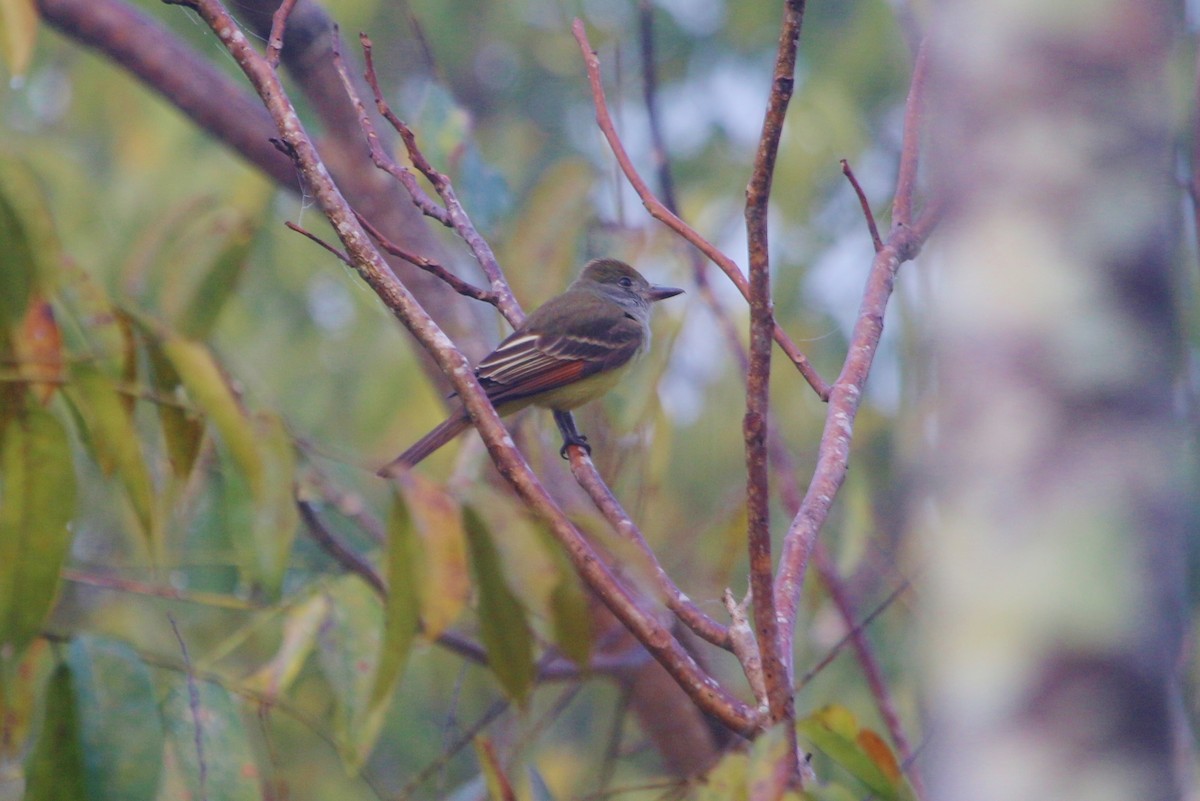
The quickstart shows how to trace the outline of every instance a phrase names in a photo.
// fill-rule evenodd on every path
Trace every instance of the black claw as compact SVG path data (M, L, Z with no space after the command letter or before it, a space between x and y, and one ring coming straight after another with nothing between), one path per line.
M592 449L585 436L576 432L575 436L564 438L564 443L560 449L560 456L564 459L569 459L568 450L572 445L581 447L590 457Z
M592 451L591 447L588 443L586 436L579 432L574 423L573 418L569 412L554 410L554 417L557 425L563 437L563 444L560 450L560 457L568 459L568 450L570 446L575 445L581 447L589 456Z

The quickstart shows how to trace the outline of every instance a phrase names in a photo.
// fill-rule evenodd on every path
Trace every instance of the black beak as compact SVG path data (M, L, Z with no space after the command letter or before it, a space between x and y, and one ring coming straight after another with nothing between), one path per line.
M655 285L651 285L647 294L648 299L652 302L660 301L684 293L683 289L672 287Z

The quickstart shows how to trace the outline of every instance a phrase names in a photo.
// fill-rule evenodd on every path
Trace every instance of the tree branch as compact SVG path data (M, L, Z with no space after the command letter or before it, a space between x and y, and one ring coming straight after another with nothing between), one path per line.
M499 471L530 509L545 520L588 585L701 707L735 731L751 732L756 724L753 713L701 669L664 626L640 609L635 599L602 561L541 485L513 443L466 360L405 287L391 273L326 170L269 63L254 50L218 0L166 0L193 8L216 34L255 87L279 129L281 137L295 153L305 184L332 224L360 275L418 340L446 374L476 426Z
M650 215L691 243L723 271L745 297L749 299L749 283L735 262L713 245L663 204L653 193L633 165L615 129L607 104L599 67L599 60L588 41L582 21L577 19L573 24L572 30L582 52L595 106L597 122L623 172ZM822 399L827 399L830 388L783 329L776 325L773 334L775 340L807 381Z

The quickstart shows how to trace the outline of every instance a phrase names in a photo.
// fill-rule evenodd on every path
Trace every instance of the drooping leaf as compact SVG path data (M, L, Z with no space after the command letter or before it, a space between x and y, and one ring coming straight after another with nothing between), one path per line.
M24 318L29 300L36 290L48 291L54 287L61 262L61 248L54 230L53 221L45 194L33 170L23 161L13 156L0 153L0 241L5 244L0 250L0 327L10 329ZM29 0L3 0L0 5L5 21L22 15L21 9L30 6ZM6 36L21 36L20 32L6 27Z
M380 654L383 613L378 598L367 585L356 576L348 575L332 583L326 593L330 604L329 613L320 630L318 638L318 663L335 697L334 733L344 764L352 773L360 770L377 740L383 721L383 710L370 705Z
M712 768L700 783L694 797L696 801L746 801L748 797L747 779L749 762L749 756L744 751L731 751L723 756L716 766Z
M259 414L251 422L256 433L263 466L263 479L253 500L254 505L252 539L257 570L256 580L268 597L277 598L281 590L299 521L294 495L296 460L295 449L290 436L281 418L272 414Z
M156 409L167 448L168 457L175 475L182 480L189 476L203 441L204 421L195 413L182 407L182 400L179 393L182 383L172 363L164 354L156 337L146 337L145 347L150 367L150 375L153 386L161 397L161 402L156 404ZM170 401L180 401L178 405Z
M58 666L47 639L37 638L31 642L21 654L0 655L0 729L4 735L0 739L0 763L14 765L19 763L30 745L29 741L37 726L39 713L43 708L49 679Z
M5 428L0 446L0 646L19 654L39 631L54 602L59 584L59 572L69 550L72 535L67 526L75 511L76 485L68 438L65 429L54 415L38 406L30 405L11 420Z
M196 679L191 689L185 679L178 679L162 704L162 712L168 743L177 760L175 770L189 797L215 799L226 801L261 801L259 770L237 702L233 696L221 685Z
M832 704L797 722L797 730L817 748L832 759L879 798L891 801L912 801L914 796L910 787L898 768L898 764L887 745L876 733L860 727L853 714L843 706Z
M387 584L388 592L384 608L384 627L383 640L373 685L368 701L368 714L379 715L383 713L402 674L414 641L420 629L420 606L416 576L420 549L408 507L402 494L394 495L392 509L388 522Z
M21 377L31 382L30 388L35 398L43 405L47 405L63 379L64 359L62 337L50 303L39 294L35 293L28 304L24 318L12 334L13 350Z
M404 512L409 531L416 541L411 543L407 552L413 558L408 578L417 582L421 618L427 635L434 639L458 618L470 595L470 585L467 563L467 549L460 508L456 501L437 485L415 473L407 472L395 478L403 498Z
M245 476L254 498L262 498L266 479L262 455L259 450L256 430L241 407L212 354L205 345L178 337L168 337L161 342L162 351L171 363L191 398L207 415L220 435L225 446Z
M0 48L8 71L14 79L22 79L32 59L37 33L39 16L34 0L0 0Z
M578 576L574 571L561 547L549 534L543 530L542 543L555 562L557 580L549 598L553 641L566 657L582 667L587 665L590 659L593 644L592 617L587 595Z
M507 693L520 703L524 702L532 687L535 676L533 636L525 611L507 583L500 558L483 519L470 507L465 507L464 516L473 572L478 593L478 611L481 637L488 654L489 667Z
M246 686L270 697L276 697L285 692L300 672L315 646L320 626L328 619L329 603L325 595L318 593L291 607L284 618L282 641L273 658L246 680Z
M79 718L71 672L65 664L59 666L52 675L47 690L44 719L41 732L25 767L27 784L24 801L89 801L86 784L83 749L80 736Z
M141 447L141 438L114 382L88 363L74 366L67 394L86 426L88 444L94 459L104 472L117 475L121 480L132 507L153 554L159 555L158 545L154 540L156 528L154 524L154 486Z
M209 335L226 302L234 294L254 242L254 235L258 228L258 220L253 218L240 218L232 226L222 246L205 271L184 307L175 327L182 335L200 341Z
M85 634L73 640L67 652L66 660L72 675L89 798L95 801L120 798L124 801L153 801L157 795L162 762L164 736L153 684L147 666L129 646L118 641Z

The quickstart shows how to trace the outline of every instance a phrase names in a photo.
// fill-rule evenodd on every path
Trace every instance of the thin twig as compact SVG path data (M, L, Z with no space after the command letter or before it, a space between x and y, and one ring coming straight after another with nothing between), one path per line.
M193 740L197 758L198 772L198 796L201 801L207 801L207 782L208 766L205 752L201 704L198 687L187 645L173 616L168 612L167 616L179 646L184 669L190 709L193 720Z
M875 218L865 194L847 160L842 158L840 162L843 173L849 181L860 203L872 240L874 250L877 254L883 247L883 242L880 236Z
M825 655L796 681L794 691L798 693L835 660L840 653L864 633L868 627L902 595L910 587L910 583L907 579L902 582L890 593L865 617L860 621L853 621L849 629L838 642L833 645Z
M415 206L426 216L448 227L451 223L448 213L421 188L413 174L406 168L396 163L382 143L372 120L346 67L338 43L341 37L334 35L331 52L333 63L347 95L356 110L360 128L365 136L370 157L377 168L393 176L406 190ZM373 65L368 72L369 79L374 79Z
M353 268L353 262L347 254L326 241L295 223L285 220L284 225L288 228L304 236L329 252L337 258L344 264Z
M459 278L440 264L426 257L411 253L390 240L361 214L355 211L358 220L384 250L436 276L462 295L494 305L498 305L498 298L495 293L484 290Z
M282 0L278 9L273 13L271 29L266 50L266 58L268 63L273 69L277 69L280 61L280 55L284 42L284 32L287 20L296 4L296 0Z
M749 283L737 264L664 205L655 195L636 170L616 131L608 108L600 72L599 61L588 40L582 20L575 19L572 29L582 53L593 98L597 122L626 178L639 196L650 215L691 243L723 271L745 297L749 299ZM829 386L782 328L776 325L773 333L775 340L788 356L804 378L822 399L828 399Z
M296 504L307 531L316 543L337 562L349 571L359 576L382 598L386 598L388 593L386 583L374 566L325 525L310 502L298 500Z
M653 550L646 541L639 528L630 518L610 489L599 476L589 456L583 448L571 448L569 463L574 477L616 532L637 548L653 571L657 587L669 609L696 634L716 646L728 650L731 644L727 628L703 612L679 588L665 571Z
M920 140L922 132L922 118L924 90L928 66L928 40L922 42L915 57L909 93L906 101L902 142L896 192L893 207L893 226L912 226L913 212L918 171Z
M492 249L471 222L448 177L434 168L421 151L412 130L396 116L385 100L380 89L374 66L371 40L364 34L360 34L366 67L365 76L374 94L377 109L399 134L414 165L430 182L441 199L453 229L467 246L489 281L493 293L497 296L496 306L514 328L524 320L524 314L505 278Z

